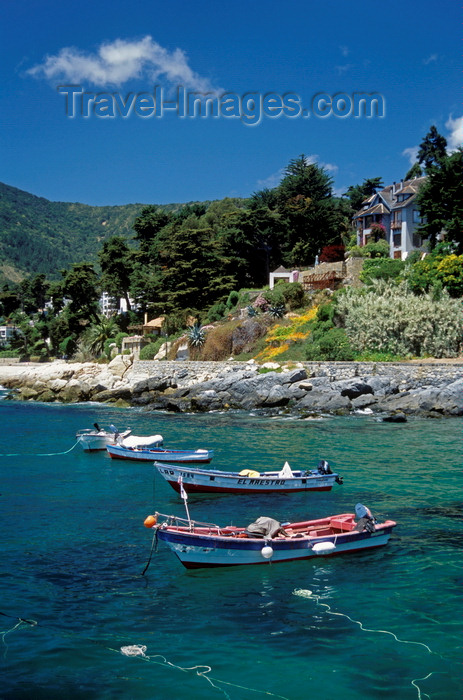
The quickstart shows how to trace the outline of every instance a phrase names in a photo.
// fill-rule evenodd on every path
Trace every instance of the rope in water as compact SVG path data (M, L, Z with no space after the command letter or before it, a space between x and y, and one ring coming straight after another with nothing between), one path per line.
M205 665L199 665L188 667L183 667L175 664L167 660L163 655L159 654L151 656L146 654L147 649L146 645L137 644L119 647L121 649L115 649L95 640L90 640L91 642L100 646L109 651L129 657L135 657L141 660L165 667L182 671L186 673L195 671L195 675L205 679L213 688L220 691L228 700L232 700L225 689L215 684L220 684L238 689L261 694L282 700L290 700L289 698L268 691L251 688L211 677L208 674L212 671L212 667ZM8 647L5 641L5 636L26 626L35 627L40 624L36 621L24 619L0 612L2 616L17 620L19 621L9 629L0 633L0 638L6 647L4 656L6 656ZM68 632L64 633L60 631L60 635L81 638L79 634ZM48 628L41 624L40 627Z
M320 596L307 589L302 589L298 588L293 591L294 595L305 598L313 598L316 600L316 604L326 608L328 613L334 616L338 616L343 617L355 624L358 624L361 630L368 633L380 633L390 635L399 643L423 646L429 653L444 658L439 654L431 650L429 646L421 642L412 641L399 639L394 633L387 630L375 629L369 629L364 627L361 621L355 620L348 615L343 613L333 611L328 604L320 602ZM440 671L431 671L426 677L414 679L410 682L417 690L419 700L422 700L422 696L421 691L416 682L420 680L426 680L434 674L440 673L444 673Z
M0 454L0 457L9 457L32 456L55 456L64 455L70 453L79 444L78 440L71 448L67 450L62 452L52 453L16 453Z

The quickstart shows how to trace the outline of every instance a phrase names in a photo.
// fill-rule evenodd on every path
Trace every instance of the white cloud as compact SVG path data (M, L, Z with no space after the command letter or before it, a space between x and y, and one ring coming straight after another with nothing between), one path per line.
M316 164L320 167L330 172L334 173L338 171L338 166L334 164L327 163L319 161L319 157L317 154L313 154L306 157L307 164Z
M449 152L453 152L458 148L463 146L463 117L453 119L451 115L445 125L450 132L449 136L447 137L448 149Z
M344 45L343 45L338 48L340 49L342 56L344 56L345 57L349 55L350 51L348 47Z
M450 132L446 137L447 143L447 153L452 153L458 148L463 147L463 116L453 119L451 114L445 124L446 129ZM415 146L407 148L402 151L402 156L409 158L410 165L413 165L417 160L419 146Z
M436 54L431 54L431 55L424 59L423 58L423 63L424 65L428 65L433 62L436 62L438 58L438 55Z
M335 66L336 69L339 75L342 75L348 72L353 68L353 64L345 64L343 65L339 65Z
M419 146L413 146L415 147L410 147L403 150L402 153L403 156L408 158L411 166L414 165L417 160L418 150L419 152Z
M277 186L280 182L284 175L285 169L281 168L276 172L264 179L257 181L257 185L259 189L272 189Z
M86 53L74 47L64 47L57 55L46 56L45 60L27 71L27 73L36 77L44 77L50 80L58 80L74 84L87 83L97 86L113 85L118 87L129 80L147 78L153 81L163 80L172 85L181 85L189 89L205 92L212 90L210 82L193 71L189 65L187 55L179 47L172 51L163 47L149 35L142 39L131 41L120 39L100 45L95 53Z

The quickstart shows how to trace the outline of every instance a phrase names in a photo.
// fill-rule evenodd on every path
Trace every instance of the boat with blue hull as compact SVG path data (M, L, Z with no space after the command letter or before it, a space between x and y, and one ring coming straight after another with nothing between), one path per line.
M192 449L172 449L163 446L163 436L157 435L143 437L131 435L115 444L108 444L106 448L109 455L112 459L151 462L157 461L175 463L209 463L212 459L214 454L214 450L190 448Z
M351 553L377 548L386 545L397 522L387 519L379 523L362 504L357 504L355 513L347 513L306 521L281 524L271 518L260 518L246 527L229 526L225 527L157 513L145 519L145 526L155 530L155 537L165 543L187 569L245 565L257 565L271 562L278 563Z

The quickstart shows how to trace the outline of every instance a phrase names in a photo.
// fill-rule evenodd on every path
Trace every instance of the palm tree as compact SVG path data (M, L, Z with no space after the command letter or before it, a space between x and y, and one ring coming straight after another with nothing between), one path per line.
M83 335L79 344L79 350L84 354L89 354L96 358L104 354L106 341L114 337L120 330L117 321L114 316L108 317L100 315L97 322L93 324Z

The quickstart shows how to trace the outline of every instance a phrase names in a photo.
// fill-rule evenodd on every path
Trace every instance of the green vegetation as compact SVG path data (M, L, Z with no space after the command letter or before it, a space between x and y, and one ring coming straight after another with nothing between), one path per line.
M390 282L379 281L366 288L360 290L349 288L337 296L334 314L336 324L344 329L353 349L358 353L369 352L383 352L404 358L429 356L438 357L453 357L458 355L461 346L463 313L460 300L452 299L444 290L438 300L430 294L415 295L405 282L398 285Z
M35 357L42 361L54 357L109 361L127 335L141 332L144 316L163 318L161 338L153 337L141 353L142 360L155 357L169 336L171 358L180 344L188 342L191 358L209 360L256 358L257 362L312 360L392 359L425 356L453 356L460 351L462 338L463 254L463 149L447 155L445 140L432 128L422 142L414 174L424 169L428 178L419 195L420 210L425 216L419 230L429 243L428 255L411 254L406 261L390 259L382 225L372 224L373 240L361 249L355 246L350 225L352 213L383 184L380 177L365 179L362 184L349 187L343 199L333 196L331 177L303 155L290 161L278 186L254 193L249 199L226 198L220 201L161 206L93 207L77 204L54 203L0 184L0 284L0 312L5 323L14 324L18 330L4 350L24 359ZM272 291L268 288L269 272L280 265L302 268L312 265L317 254L321 260L342 260L345 249L364 258L360 289L350 288L334 293L307 294L300 283L277 283ZM108 319L100 313L98 302L103 289L112 297L125 299L128 312Z

